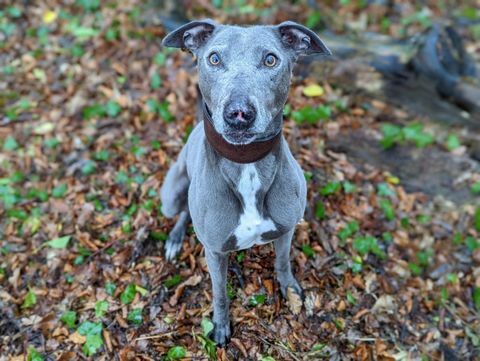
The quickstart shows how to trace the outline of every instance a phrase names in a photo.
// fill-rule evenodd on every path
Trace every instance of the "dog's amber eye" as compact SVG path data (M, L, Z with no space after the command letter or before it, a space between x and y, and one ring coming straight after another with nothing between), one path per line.
M275 66L277 61L277 58L272 54L268 54L265 58L264 63L266 66L271 67Z
M213 53L211 54L210 54L209 58L209 62L213 65L218 65L220 62L220 58L217 53Z

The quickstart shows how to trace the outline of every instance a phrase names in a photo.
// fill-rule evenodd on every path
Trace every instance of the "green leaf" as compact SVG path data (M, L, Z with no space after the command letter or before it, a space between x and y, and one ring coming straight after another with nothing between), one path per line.
M317 219L321 220L325 218L326 210L325 212L325 207L323 203L324 202L318 201L316 204L315 211L315 215Z
M264 294L256 294L258 295L251 296L248 302L249 305L254 307L265 303L266 299L266 295Z
M480 248L480 244L479 243L474 237L470 236L469 236L465 238L465 243L468 249L472 252Z
M446 146L449 151L452 151L462 146L461 145L459 138L454 134L449 134L446 141Z
M391 221L395 219L395 212L391 202L387 199L381 199L379 203L380 207L382 210L386 219L389 221Z
M387 197L391 197L395 196L395 192L389 184L385 183L379 183L377 186L377 192L379 196Z
M277 361L271 356L262 356L259 361Z
M166 55L164 53L160 52L159 52L155 55L154 59L154 63L157 65L161 66L165 65L166 61Z
M82 111L82 115L84 119L88 120L89 119L102 117L106 115L107 114L106 107L100 104L96 103L95 104L88 106L84 107Z
M95 303L95 314L97 318L101 318L104 316L105 312L107 312L109 307L109 303L105 300L100 300Z
M55 249L64 249L66 248L71 237L72 236L65 236L57 238L56 238L49 241L44 244Z
M105 289L107 294L111 296L113 296L115 291L117 287L114 282L107 282L105 285Z
M91 160L87 160L81 169L82 174L87 176L93 174L96 170L96 164L95 162Z
M22 16L22 10L14 6L10 6L6 8L8 16L9 16L13 18L17 18Z
M479 287L475 287L472 295L474 304L477 311L480 311L480 289Z
M160 103L157 109L157 111L160 116L164 121L169 122L173 121L175 119L169 110L169 105L168 101L162 101L164 102Z
M399 126L391 124L386 124L382 126L381 130L383 134L383 138L380 142L384 149L388 149L392 147L398 142L399 142L403 139L402 130Z
M355 305L357 300L356 299L350 291L347 291L346 297L348 302L353 305Z
M315 256L315 253L313 249L310 245L306 244L304 244L303 246L302 244L302 249L303 253L308 257L306 258L310 258Z
M64 312L60 318L60 320L66 324L68 328L75 328L76 319L77 317L77 313L74 311L70 311L72 310Z
M117 117L120 113L122 109L118 102L112 101L107 102L105 109L107 115L113 118Z
M86 341L82 348L82 350L87 357L93 356L103 345L103 340L101 334L88 334L86 337Z
M384 258L385 256L383 252L379 248L377 239L372 236L364 236L362 237L358 237L354 239L353 245L353 249L357 251L362 257L371 252L380 258Z
M80 334L84 336L91 335L100 334L103 328L103 326L101 322L96 322L98 323L88 321L84 321L79 326L77 330Z
M477 207L475 212L474 219L474 226L478 233L479 231L480 233L480 206L478 207Z
M422 268L418 265L414 263L410 262L409 261L408 266L410 270L414 276L420 276L422 273Z
M178 274L175 275L167 279L163 282L164 286L168 288L171 288L177 285L182 281L182 277Z
M345 193L347 194L355 192L357 189L357 187L355 185L348 181L344 181L346 182L343 182L343 188Z
M76 0L76 4L82 7L84 10L89 11L94 11L100 8L100 0Z
M37 351L36 350L33 346L29 346L26 360L29 361L44 361L44 359L42 355Z
M17 142L16 141L13 137L9 135L5 140L3 146L3 150L6 151L13 151L17 149L19 147Z
M150 80L150 84L151 88L155 90L161 87L162 81L159 74L158 73L154 73L151 77Z
M236 258L238 263L239 262L240 263L244 261L246 257L246 252L244 251L240 251L240 253L239 251Z
M101 150L97 152L96 151L93 155L93 158L98 161L104 161L104 162L108 161L110 154L108 150Z
M480 195L480 181L478 181L472 185L471 188L471 192L476 195Z
M129 284L122 293L120 297L121 302L124 304L130 304L134 300L136 293L136 285L134 284Z
M203 335L206 337L213 331L214 327L214 325L212 321L208 319L202 319L201 323L202 331Z
M29 290L24 299L23 303L21 307L23 309L27 309L33 307L37 302L37 297L30 287Z
M185 347L181 346L175 346L171 348L170 348L167 354L167 358L170 360L178 360L184 358L185 358L187 353Z
M68 188L67 184L63 183L61 183L57 185L57 186L53 188L51 193L52 197L57 198L64 198L68 190Z
M350 237L358 231L360 227L357 221L351 221L353 222L349 222L346 227L339 231L338 236L342 241L344 241L348 238Z
M334 194L340 191L342 186L340 182L335 182L337 181L333 182L330 182L325 185L320 191L321 195L326 196Z
M127 316L127 320L133 324L138 326L142 324L143 322L143 314L142 316L143 309L141 308L135 308L129 312Z
M404 127L402 131L405 139L409 141L413 141L417 147L422 148L427 146L433 143L434 139L433 135L423 132L423 125L419 123L413 123Z

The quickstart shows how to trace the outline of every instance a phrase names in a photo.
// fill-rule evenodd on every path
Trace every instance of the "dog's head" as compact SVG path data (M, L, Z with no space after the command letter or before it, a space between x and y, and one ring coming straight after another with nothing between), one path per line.
M245 27L216 24L213 20L194 21L182 26L165 37L163 41L164 46L189 49L196 57L199 71L199 86L207 106L211 114L216 131L232 144L247 144L278 133L282 125L280 116L287 98L293 65L298 56L318 53L329 55L330 51L315 33L302 25L289 21L273 26L253 26Z

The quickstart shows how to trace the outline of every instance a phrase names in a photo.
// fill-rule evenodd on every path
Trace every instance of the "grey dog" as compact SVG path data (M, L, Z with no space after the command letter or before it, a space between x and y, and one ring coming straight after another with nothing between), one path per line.
M187 49L196 57L199 75L199 87L202 98L203 118L194 129L176 161L166 175L161 191L162 213L169 219L178 215L178 219L165 245L167 259L172 260L180 251L187 226L191 219L197 236L204 247L213 290L213 340L220 345L225 345L231 334L226 287L229 253L272 242L276 251L275 270L282 294L286 296L288 287L301 296L302 290L292 273L290 261L290 249L295 226L303 216L306 204L306 183L303 172L294 158L282 133L283 110L288 94L293 66L298 56L316 53L330 55L330 51L315 33L302 25L289 21L273 26L240 26L222 25L208 19L189 23L168 34L163 41L164 46Z

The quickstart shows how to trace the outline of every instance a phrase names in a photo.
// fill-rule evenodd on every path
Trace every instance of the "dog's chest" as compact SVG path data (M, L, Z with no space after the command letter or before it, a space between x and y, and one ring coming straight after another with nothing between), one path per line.
M266 242L261 242L261 236L266 233L276 231L275 225L271 219L265 218L260 214L257 202L257 195L261 186L261 182L257 170L253 164L248 164L243 167L240 179L238 185L238 192L241 197L243 202L243 211L240 216L238 225L234 232L237 241L236 248L241 249L249 248L256 244L262 244Z

